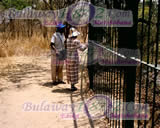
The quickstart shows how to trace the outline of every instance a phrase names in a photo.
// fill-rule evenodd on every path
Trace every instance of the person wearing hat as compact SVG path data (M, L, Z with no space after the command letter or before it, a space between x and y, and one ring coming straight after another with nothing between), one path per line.
M58 24L56 27L57 30L56 31L53 35L51 41L50 48L51 46L51 75L53 84L56 85L60 83L65 84L65 82L63 82L63 71L64 59L60 59L57 57L61 54L59 53L65 49L65 45L64 44L65 40L64 31L65 25L61 24Z
M85 45L85 46L81 44L79 40L77 38L79 34L80 36L80 34L75 28L71 28L70 31L71 31L71 35L70 33L68 40L67 38L66 46L67 52L66 67L67 78L67 82L71 84L71 91L75 91L78 89L75 86L76 83L77 85L78 81L78 76L79 60L78 49L82 51L84 51L87 47L87 45Z

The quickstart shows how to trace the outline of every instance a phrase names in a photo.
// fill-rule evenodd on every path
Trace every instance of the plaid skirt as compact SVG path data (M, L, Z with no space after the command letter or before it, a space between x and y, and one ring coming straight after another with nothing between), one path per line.
M79 61L78 52L76 51L74 52L67 52L66 67L67 79L68 83L73 84L77 84L78 82L78 78L79 78L78 74L79 66Z

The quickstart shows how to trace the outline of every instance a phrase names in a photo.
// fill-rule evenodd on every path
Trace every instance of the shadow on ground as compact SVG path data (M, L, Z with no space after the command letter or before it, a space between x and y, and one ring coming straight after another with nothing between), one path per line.
M44 83L42 86L51 88L55 86L55 84L54 86L52 82L46 82L48 83Z
M70 94L72 91L68 88L64 88L66 89L56 89L52 90L52 93L66 93Z
M15 67L11 69L7 69L7 66L5 72L1 73L0 72L0 76L2 76L8 79L7 80L7 81L13 83L17 88L21 88L27 86L28 84L32 84L33 80L33 78L38 81L38 79L41 80L41 76L43 78L45 74L49 72L50 70L46 68L36 65L30 63L28 64L17 64L13 66ZM23 83L24 81L26 82L27 80L27 83Z

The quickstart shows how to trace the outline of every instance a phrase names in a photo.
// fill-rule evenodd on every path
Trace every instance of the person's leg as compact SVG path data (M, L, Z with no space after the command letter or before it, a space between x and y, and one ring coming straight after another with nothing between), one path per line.
M78 89L75 87L75 83L76 85L78 82L78 64L75 62L74 61L71 67L71 90L75 91L76 90Z
M53 84L56 84L56 69L57 71L56 64L56 56L52 55L51 56L51 76Z
M70 67L70 75L71 87L71 91L76 91L77 89L75 86L76 83L77 85L78 81L78 69L77 71L78 67L78 66L75 60L73 60L72 62L71 60Z
M59 61L58 70L58 83L66 84L65 83L64 81L63 83L63 69L64 61Z
M70 66L68 61L66 59L66 70L67 82L69 85L70 81L70 75L69 70L70 72Z
M77 89L74 84L71 84L71 91L76 91Z

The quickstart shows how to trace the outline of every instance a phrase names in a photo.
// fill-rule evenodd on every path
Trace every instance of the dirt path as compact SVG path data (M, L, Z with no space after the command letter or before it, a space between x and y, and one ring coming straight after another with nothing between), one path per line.
M0 127L3 128L73 128L71 127L78 128L84 128L97 127L97 128L104 127L102 123L89 119L85 113L81 111L81 114L77 114L74 107L72 106L65 108L64 105L68 106L72 104L77 104L77 102L81 103L82 99L80 94L80 90L73 93L69 92L70 85L67 84L55 86L52 86L50 78L50 58L45 56L39 57L14 57L10 58L5 62L9 65L0 65L0 88L1 86L0 95ZM75 114L75 119L71 116ZM66 77L63 78L66 82ZM83 111L83 108L78 110ZM77 87L80 89L79 84ZM65 69L64 71L64 75L65 77ZM4 60L0 60L4 62L5 64Z

